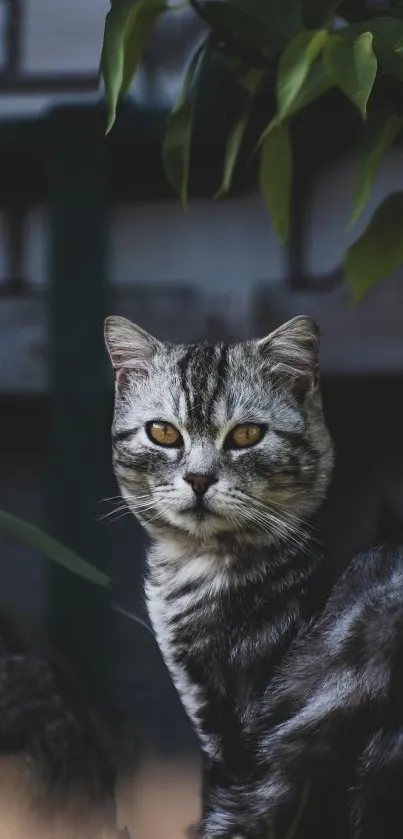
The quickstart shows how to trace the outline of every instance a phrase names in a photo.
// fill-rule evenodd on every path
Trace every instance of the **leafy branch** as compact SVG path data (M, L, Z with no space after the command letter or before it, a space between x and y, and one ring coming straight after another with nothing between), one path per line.
M354 225L366 205L374 180L385 157L403 129L403 6L394 0L378 5L357 0L199 0L189 0L189 6L209 28L209 36L190 61L181 92L168 120L163 149L165 173L186 207L187 201L194 111L203 69L218 54L224 57L238 84L239 94L238 114L227 138L222 180L215 197L221 197L230 190L236 165L258 92L268 96L274 85L276 109L256 145L256 154L260 159L260 186L273 224L282 242L289 237L291 199L294 173L292 135L294 117L332 89L338 89L356 110L363 123L363 142L358 157L350 226ZM133 80L160 15L176 13L177 7L165 0L111 0L111 8L106 18L101 65L108 111L107 132L113 127L118 103ZM374 214L365 232L347 251L344 258L346 275L356 301L371 286L402 263L403 192L387 198Z
M23 542L32 548L41 552L44 556L75 575L80 577L93 584L110 590L112 585L111 579L97 568L82 558L77 554L36 526L9 513L0 509L0 530ZM112 610L136 622L153 635L151 627L136 614L115 603L110 603Z
M54 561L66 569L90 582L103 587L110 587L110 580L106 575L72 551L37 527L0 509L0 530L24 542L33 548L38 550L48 558Z

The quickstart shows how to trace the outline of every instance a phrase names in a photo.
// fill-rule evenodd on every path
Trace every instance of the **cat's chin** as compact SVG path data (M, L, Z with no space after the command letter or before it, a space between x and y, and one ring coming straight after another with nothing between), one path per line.
M257 546L272 546L280 541L276 533L271 534L264 530L260 531L246 523L242 529L238 528L234 529L233 523L222 514L208 509L189 508L181 510L165 510L162 516L149 522L142 521L151 538L177 538L183 537L187 540L194 541L199 544L210 545L211 549L215 547L221 550L224 546L238 549L242 546L252 545Z
M189 508L182 511L174 512L170 512L168 519L170 524L174 527L190 535L201 539L210 537L230 531L231 527L228 521L222 516L209 509L205 508L200 509L196 508Z

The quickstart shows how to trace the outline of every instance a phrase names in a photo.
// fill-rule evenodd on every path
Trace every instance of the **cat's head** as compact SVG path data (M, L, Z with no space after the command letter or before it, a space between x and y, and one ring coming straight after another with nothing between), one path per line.
M179 532L200 541L231 536L259 543L296 538L302 522L313 514L324 498L333 465L332 445L323 416L318 381L319 332L312 319L302 316L293 319L263 339L230 344L175 345L161 342L124 318L108 317L105 324L106 341L115 374L115 410L112 430L115 474L128 507L152 533Z

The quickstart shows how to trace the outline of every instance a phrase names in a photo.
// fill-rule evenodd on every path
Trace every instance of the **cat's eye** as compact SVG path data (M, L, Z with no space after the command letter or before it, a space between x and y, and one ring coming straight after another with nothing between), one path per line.
M177 447L181 446L183 441L180 433L172 424L161 421L151 421L146 426L146 430L149 437L153 442L161 446L170 447Z
M247 423L238 425L227 435L224 446L227 449L248 448L258 443L264 435L265 431L265 426L255 423Z

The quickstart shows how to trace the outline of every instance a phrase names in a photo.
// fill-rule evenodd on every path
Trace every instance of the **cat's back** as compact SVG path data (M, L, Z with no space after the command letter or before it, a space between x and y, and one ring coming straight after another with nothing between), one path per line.
M292 646L281 669L278 687L267 703L277 705L279 697L288 698L285 706L292 714L308 701L319 715L327 713L329 706L339 707L341 701L346 712L356 707L366 695L367 711L395 706L403 707L403 538L364 551L354 558L335 584L322 611L311 626Z
M401 540L395 540L362 552L354 558L336 585L324 611L323 622L328 623L333 632L332 636L335 648L340 647L346 650L356 644L362 654L366 653L373 661L381 653L382 655L393 654L403 643L403 536Z
M328 655L330 671L339 673L345 684L356 684L355 690L351 696L346 697L348 706L356 704L360 693L370 698L369 707L387 714L388 722L396 715L400 720L403 703L403 537L368 550L358 555L351 563L336 586L323 615L324 635ZM359 672L360 676L357 682L355 677Z

